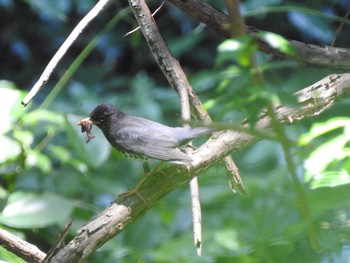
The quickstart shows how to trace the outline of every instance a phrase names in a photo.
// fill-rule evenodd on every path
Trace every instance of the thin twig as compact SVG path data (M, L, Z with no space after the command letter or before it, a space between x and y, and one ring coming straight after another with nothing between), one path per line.
M189 187L190 185L191 206L192 216L193 228L194 242L197 252L198 256L201 256L202 252L202 217L200 200L199 191L199 185L197 177L193 177L190 182ZM178 87L178 91L180 99L182 118L185 127L190 125L187 124L191 118L189 98L188 94L188 90L183 86ZM187 167L190 174L191 172L191 167Z
M350 14L350 5L344 17L344 21L343 19L339 26L334 35L331 45L333 47L338 36L340 32L344 25L345 21L348 17Z
M157 13L163 6L165 2L164 0L157 9L152 13L152 17L154 17ZM135 32L140 29L140 26L139 26L134 29L128 32L124 35L122 36L125 37Z
M45 109L49 107L49 105L53 102L56 97L71 78L74 73L78 70L80 66L91 53L98 43L102 37L116 25L121 19L126 17L127 14L131 12L130 7L123 8L125 9L120 9L115 15L105 26L101 31L96 34L93 38L79 54L71 64L65 71L65 73L61 76L59 80L54 87L50 92L50 93L41 104L40 107L41 109Z
M82 20L78 24L73 30L50 61L43 72L39 79L32 88L22 101L22 105L27 106L29 103L46 83L49 79L53 71L59 62L66 53L70 47L86 27L102 10L109 1L110 0L100 0Z
M70 230L73 222L73 219L71 219L69 223L66 226L64 230L59 236L57 240L53 246L51 248L46 255L46 256L42 263L49 263L56 253L60 250L62 246L64 246L65 241Z
M230 187L233 192L235 193L238 191L237 190L246 195L246 196L250 196L249 195L245 188L240 176L239 175L239 170L238 168L231 157L232 156L227 156L224 158L224 162L226 169L226 174L228 178Z
M202 236L202 217L200 200L199 191L198 177L193 177L190 182L191 205L192 215L193 227L194 243L197 250L198 257L199 256L201 256L202 252L202 243L203 245Z

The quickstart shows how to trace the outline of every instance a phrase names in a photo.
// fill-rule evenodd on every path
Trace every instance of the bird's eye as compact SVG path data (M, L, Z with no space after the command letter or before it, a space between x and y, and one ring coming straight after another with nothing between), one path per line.
M101 123L104 122L105 118L103 117L101 117L99 122Z

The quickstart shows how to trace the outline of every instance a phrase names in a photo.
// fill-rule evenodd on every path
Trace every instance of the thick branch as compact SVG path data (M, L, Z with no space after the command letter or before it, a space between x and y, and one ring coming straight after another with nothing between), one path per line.
M3 247L30 263L35 263L40 262L45 258L45 254L41 251L35 246L19 238L4 230L0 229L0 243Z
M201 103L198 98L194 93L192 88L189 83L185 74L178 62L171 52L162 36L158 30L157 26L149 11L144 11L148 9L143 1L129 0L130 5L139 24L148 45L159 67L173 89L180 95L180 100L182 98L181 94L184 92L189 93L190 98L189 98L192 105L192 109L195 116L203 120L205 117L208 122L210 119L206 112L203 112L203 108ZM197 103L192 103L195 99Z
M345 48L339 48L328 46L322 47L314 45L308 44L293 40L288 42L297 49L297 57L300 62L306 65L337 69L350 69L350 50ZM231 34L228 25L230 21L227 15L205 3L200 0L187 1L177 0L168 0L177 7L219 33L226 38L230 38ZM286 55L271 47L265 43L258 40L260 50L264 52L280 58L286 58ZM254 37L257 33L261 31L251 26L247 26L246 31L247 29L248 34Z
M184 167L171 165L154 172L153 176L148 176L140 186L137 193L113 204L94 219L81 228L78 235L65 247L57 253L51 262L84 262L89 256L92 253L110 239L122 231L130 224L146 211L152 207L158 200L171 191L188 182L192 177L197 175L228 154L236 151L260 139L252 135L233 131L222 131L219 136L211 139L203 145L193 154L194 164L189 175L187 170ZM350 74L337 75L333 74L302 90L295 94L301 106L297 109L288 107L280 106L275 107L277 117L280 122L285 125L293 123L307 117L318 115L325 110L334 105L336 101L350 94ZM263 112L255 126L260 129L269 129L270 125L270 118ZM141 200L137 195L142 196L146 200ZM242 125L246 125L245 121Z

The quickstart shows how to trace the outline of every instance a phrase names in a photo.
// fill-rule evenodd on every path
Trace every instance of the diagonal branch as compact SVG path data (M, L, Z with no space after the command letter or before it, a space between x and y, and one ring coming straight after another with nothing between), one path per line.
M182 69L178 61L174 57L171 52L162 36L158 30L157 26L150 13L151 12L145 12L143 1L129 0L131 6L140 26L147 43L158 65L170 84L172 88L176 90L180 97L180 102L182 106L185 103L184 98L188 96L190 102L192 114L198 119L206 123L211 123L211 119L208 113L204 108L201 102L188 81L185 73ZM234 176L233 184L237 183L235 187L245 193L243 182L238 173L232 173L232 171L238 172L238 170L233 169L231 165L233 161L229 155L224 158L225 165L230 169L226 170ZM182 95L186 92L186 96Z
M181 116L185 126L187 126L191 118L189 95L189 90L194 94L193 90L185 74L180 65L170 50L158 29L158 28L145 1L143 0L129 0L129 3L140 26L141 30L152 53L164 75L165 75L172 87L179 94L181 109ZM194 241L198 255L201 255L202 241L201 209L199 195L199 186L197 177L193 177L190 183L191 202L192 214Z
M261 139L252 135L244 133L232 131L222 131L219 136L211 139L199 148L192 156L195 161L189 176L186 168L180 166L170 165L156 172L151 176L147 177L141 185L137 194L142 196L145 200L141 200L136 194L128 196L127 198L115 202L95 218L80 229L78 234L68 245L58 252L51 262L59 263L78 262L83 262L97 249L110 239L122 231L155 204L163 196L189 181L193 175L195 176L207 169L223 157ZM295 94L301 107L297 108L286 107L281 105L275 106L276 116L279 122L284 125L291 124L305 118L318 115L335 104L338 100L350 95L350 74L344 74L338 75L335 74L328 76L314 84L299 91ZM270 129L271 125L271 119L263 112L255 126L260 129ZM246 121L241 124L245 127L250 122Z
M2 229L0 229L0 242L1 246L2 246L13 253L30 263L34 263L43 261L45 257L45 253L41 251L35 246L25 241Z
M316 45L308 44L293 40L288 41L297 51L297 58L300 63L307 65L337 69L350 69L350 50L345 48L338 48L330 46L321 47ZM227 26L230 22L229 17L225 14L206 3L200 0L185 1L179 0L168 0L174 5L207 26L226 38L230 38L231 36L229 27ZM291 59L284 54L266 44L263 41L257 40L260 50L268 54L271 54L279 58L287 58ZM246 27L247 32L250 36L255 37L257 33L262 31L251 26Z
M39 79L35 84L30 91L22 101L22 105L27 106L49 79L53 71L59 62L63 57L74 42L91 21L100 13L110 0L100 0L90 11L78 24L64 42L52 58L46 67Z

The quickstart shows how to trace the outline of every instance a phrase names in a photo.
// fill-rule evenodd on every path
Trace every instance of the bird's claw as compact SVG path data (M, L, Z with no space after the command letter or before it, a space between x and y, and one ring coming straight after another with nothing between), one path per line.
M120 202L125 200L124 199L130 196L135 195L141 200L146 203L146 201L138 192L138 187L135 187L126 192L119 194L117 199L119 203Z

